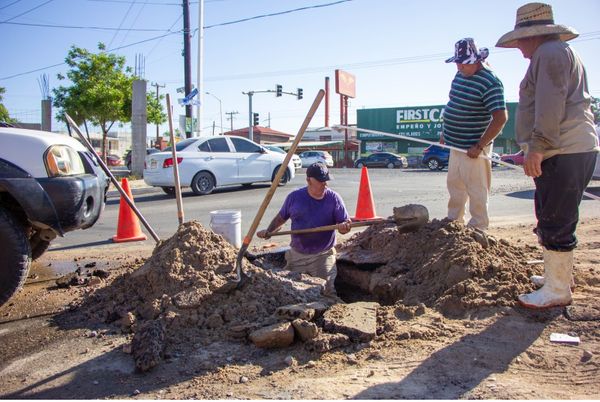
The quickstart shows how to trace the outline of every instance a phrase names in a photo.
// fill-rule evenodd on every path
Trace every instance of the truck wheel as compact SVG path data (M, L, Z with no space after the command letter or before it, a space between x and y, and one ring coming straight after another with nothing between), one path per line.
M23 227L9 212L0 207L0 243L2 246L0 249L0 305L3 304L21 288L27 277L31 262L31 251L29 243Z

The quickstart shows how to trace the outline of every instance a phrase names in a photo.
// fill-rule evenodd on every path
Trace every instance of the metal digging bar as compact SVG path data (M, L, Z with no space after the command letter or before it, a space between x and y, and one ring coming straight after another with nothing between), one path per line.
M242 271L242 261L244 256L268 205L270 202L279 184L281 179L285 173L289 163L304 133L317 110L325 94L324 90L320 90L318 93L293 142L267 193L244 239L236 260L236 271L237 277L235 281L225 284L221 290L223 293L233 289L242 287L249 277Z
M111 181L134 212L154 239L158 245L160 239L151 227L132 201L125 192L112 173L101 158L96 158L104 172L110 177ZM78 135L85 146L93 155L96 155L95 150L79 129L77 125L71 117L65 113L65 115L67 122L74 130Z

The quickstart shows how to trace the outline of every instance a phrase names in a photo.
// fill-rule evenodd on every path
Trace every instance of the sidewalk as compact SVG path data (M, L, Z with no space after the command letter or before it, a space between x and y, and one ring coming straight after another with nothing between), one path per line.
M135 180L128 180L129 187L133 196L152 193L160 191L159 187L152 187L146 184L143 179L139 179ZM119 198L120 194L117 188L116 188L111 181L107 194L107 198ZM120 184L122 179L117 178Z

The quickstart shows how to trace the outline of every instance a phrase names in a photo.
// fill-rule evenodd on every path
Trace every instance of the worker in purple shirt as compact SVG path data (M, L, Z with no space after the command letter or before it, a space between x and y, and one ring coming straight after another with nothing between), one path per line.
M314 228L329 225L337 224L337 231L341 234L348 233L351 229L351 221L343 201L339 194L327 187L327 181L331 179L327 167L321 163L315 163L307 168L306 175L307 186L295 190L287 196L282 207L277 215L272 220L267 229L257 232L257 236L264 239L268 239L270 233L278 231L287 220L291 219L291 230ZM335 230L315 233L291 234L291 248L286 253L286 269L291 271L305 273L325 280L323 294L328 295L336 295L334 283L337 273L335 244L336 238Z

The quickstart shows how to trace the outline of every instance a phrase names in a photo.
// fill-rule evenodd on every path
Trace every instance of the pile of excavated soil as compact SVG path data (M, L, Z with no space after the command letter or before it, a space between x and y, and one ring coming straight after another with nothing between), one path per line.
M142 266L115 279L110 285L98 290L87 298L80 308L88 318L121 326L121 330L134 332L133 352L137 362L136 349L146 355L150 347L151 359L158 359L158 355L166 345L176 350L178 345L189 344L199 345L219 340L244 339L250 331L278 321L273 313L281 306L320 300L323 280L285 271L266 271L245 263L242 270L251 277L244 287L228 292L222 292L221 287L236 277L237 250L224 239L194 220L183 224L172 237L158 245ZM137 364L141 368L155 366L154 362Z
M422 304L435 308L447 316L462 316L471 311L493 306L514 306L519 294L531 291L529 276L540 273L540 267L526 263L539 255L539 250L531 246L518 246L501 239L497 239L473 228L467 227L455 221L435 219L412 233L400 233L394 224L375 225L355 235L339 247L338 259L340 263L349 262L360 270L360 266L379 266L367 275L354 275L361 284L361 288L377 297L382 302L389 305L399 302L407 306Z

